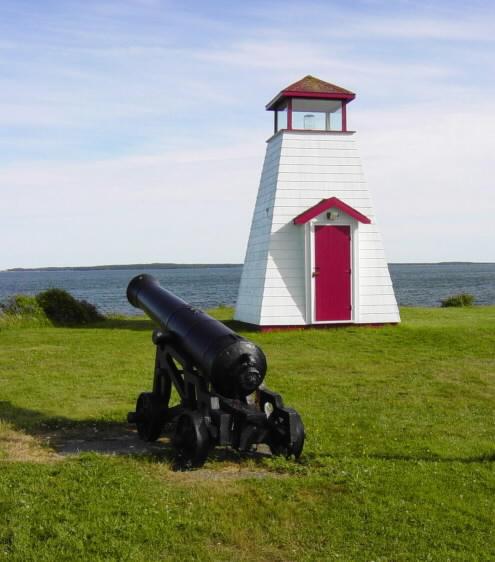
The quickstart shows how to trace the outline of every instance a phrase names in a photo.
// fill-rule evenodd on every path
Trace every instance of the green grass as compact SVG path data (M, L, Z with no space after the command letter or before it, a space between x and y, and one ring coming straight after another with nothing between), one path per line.
M86 454L55 461L39 440L55 427L103 428L121 426L139 391L150 389L153 360L150 323L142 319L114 319L91 328L58 328L21 324L0 325L0 435L0 517L0 560L310 560L495 560L495 307L435 309L401 309L403 323L396 327L313 330L246 335L262 347L270 361L266 385L282 394L286 403L298 409L306 426L307 442L301 462L214 455L204 469L190 474L173 473L169 452L159 457ZM221 320L230 320L231 309L213 311Z

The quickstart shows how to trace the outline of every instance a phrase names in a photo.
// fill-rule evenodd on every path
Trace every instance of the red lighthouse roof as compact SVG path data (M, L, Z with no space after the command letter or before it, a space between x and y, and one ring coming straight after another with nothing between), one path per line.
M266 109L269 110L276 109L276 107L283 98L294 98L292 97L302 98L336 99L350 101L355 98L355 93L336 85L319 79L310 75L308 75L300 80L288 86L284 89L272 100L267 104Z

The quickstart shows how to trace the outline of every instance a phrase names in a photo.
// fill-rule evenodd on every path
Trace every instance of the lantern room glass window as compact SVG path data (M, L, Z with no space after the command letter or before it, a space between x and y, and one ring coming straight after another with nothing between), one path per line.
M283 129L287 129L288 125L288 118L287 114L288 112L288 108L287 103L276 110L275 121L276 126L275 127L275 133Z
M308 99L292 99L292 129L331 131L342 131L343 124L342 115L342 100Z

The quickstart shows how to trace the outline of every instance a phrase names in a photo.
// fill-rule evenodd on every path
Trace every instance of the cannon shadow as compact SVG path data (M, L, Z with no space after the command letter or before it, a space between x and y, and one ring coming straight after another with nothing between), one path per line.
M7 423L12 429L32 436L42 446L47 447L59 455L70 455L88 452L129 456L141 456L145 455L169 461L173 460L173 449L168 439L161 439L157 442L149 443L141 441L134 427L127 424L93 419L83 420L75 420L60 416L49 416L42 412L15 405L8 401L0 401L0 419Z
M47 448L61 457L66 457L83 453L90 453L147 458L150 462L167 462L176 470L184 469L175 463L175 452L167 435L150 444L140 440L135 427L123 422L122 423L91 419L85 420L75 420L59 416L49 416L43 412L14 405L9 401L0 401L0 420L5 422L16 431L32 436L40 445ZM404 454L374 453L363 455L352 456L335 453L318 453L308 452L303 455L303 465L317 467L326 459L355 458L365 458L388 461L447 463L456 462L468 464L475 463L495 463L495 452L491 451L482 454L462 457L413 454ZM243 460L249 459L258 465L271 455L267 450L250 453L240 453L232 449L218 447L209 452L209 460L227 463L240 467ZM0 446L3 438L0 430ZM258 475L253 471L252 476Z
M75 420L61 416L51 416L39 411L18 406L9 401L0 401L0 420L7 423L14 430L32 436L40 445L49 449L60 456L69 456L84 453L94 453L123 456L145 457L152 461L170 463L173 470L182 470L186 468L175 461L175 451L171 443L169 428L165 427L165 435L155 442L145 442L140 439L134 425L94 419L82 420ZM209 460L240 465L242 460L248 458L258 462L272 455L267 452L240 453L232 449L217 447L210 452ZM0 445L2 440L2 434L0 430Z

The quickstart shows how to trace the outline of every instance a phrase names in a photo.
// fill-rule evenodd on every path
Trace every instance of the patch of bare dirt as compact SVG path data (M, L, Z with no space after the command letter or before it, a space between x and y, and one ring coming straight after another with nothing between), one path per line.
M182 471L170 472L167 477L185 483L194 483L200 481L217 482L221 482L242 479L284 478L288 475L273 472L263 469L255 469L243 468L237 465L231 466L228 465L215 470L202 468L190 471Z
M43 463L60 461L63 457L55 451L44 444L43 440L18 430L14 430L8 426L2 425L0 428L0 460L9 462L34 462Z

